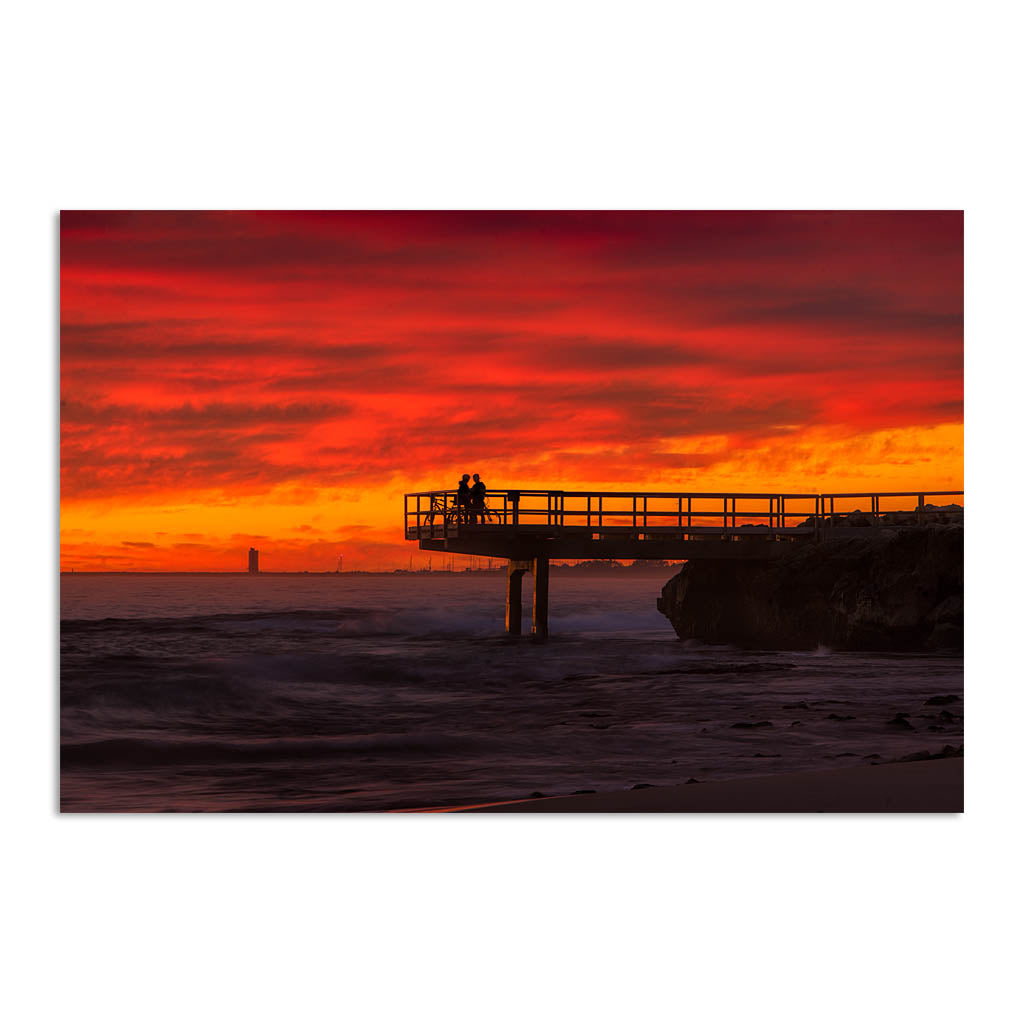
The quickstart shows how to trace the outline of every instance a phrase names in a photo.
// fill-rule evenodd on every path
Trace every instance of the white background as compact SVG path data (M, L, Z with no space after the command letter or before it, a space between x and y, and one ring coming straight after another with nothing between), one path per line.
M1020 1010L1012 975L1019 969L1020 542L1006 524L1020 522L1021 294L1020 26L1009 3L807 3L214 3L141 4L137 2L15 5L4 12L3 85L3 562L4 1003L11 1021L742 1021L1004 1020ZM968 537L967 812L964 816L622 816L525 819L519 816L57 816L57 210L63 208L966 208L967 483L971 506Z

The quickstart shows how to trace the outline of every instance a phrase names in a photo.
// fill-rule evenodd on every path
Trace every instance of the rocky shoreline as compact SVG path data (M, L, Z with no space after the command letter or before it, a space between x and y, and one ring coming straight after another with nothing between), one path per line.
M679 638L765 649L814 649L820 645L839 650L963 650L963 517L959 520L921 528L866 524L862 534L815 542L795 543L777 559L763 562L693 560L664 586L657 608L670 620Z

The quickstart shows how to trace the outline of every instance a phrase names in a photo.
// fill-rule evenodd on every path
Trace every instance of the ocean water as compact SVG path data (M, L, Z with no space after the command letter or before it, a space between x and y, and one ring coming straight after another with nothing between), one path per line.
M503 634L504 577L490 574L390 576L63 576L61 582L61 808L66 811L359 811L458 805L529 797L845 766L960 745L963 740L963 659L945 656L814 652L757 652L680 642L654 605L665 576L551 576L551 639L509 638Z

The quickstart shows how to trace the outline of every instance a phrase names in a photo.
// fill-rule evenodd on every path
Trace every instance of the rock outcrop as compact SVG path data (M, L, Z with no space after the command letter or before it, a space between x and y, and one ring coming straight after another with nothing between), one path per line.
M760 562L737 560L693 560L664 586L657 608L668 617L680 638L772 649L812 649L820 645L838 649L873 650L914 650L963 649L963 527L944 524L920 529L865 528L864 535L792 544L775 560Z

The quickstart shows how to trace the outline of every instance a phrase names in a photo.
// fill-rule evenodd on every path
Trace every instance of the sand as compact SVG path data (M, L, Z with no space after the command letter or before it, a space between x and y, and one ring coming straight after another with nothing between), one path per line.
M451 809L492 813L629 812L963 812L963 757L855 767L827 771L761 776L733 780L529 800Z

